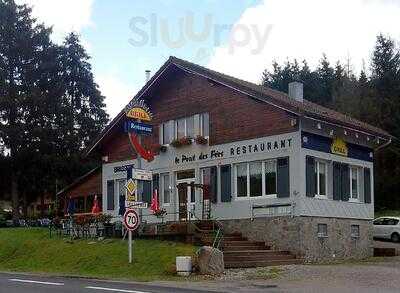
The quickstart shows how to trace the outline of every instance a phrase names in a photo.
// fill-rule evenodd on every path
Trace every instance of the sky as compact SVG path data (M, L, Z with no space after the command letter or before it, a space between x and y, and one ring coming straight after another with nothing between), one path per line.
M145 70L149 69L153 73L172 55L248 81L259 83L264 69L270 68L274 60L281 62L295 58L299 60L306 59L312 68L316 67L324 52L332 63L350 61L353 70L357 73L363 68L368 70L370 58L377 34L382 33L400 41L400 0L216 0L150 0L144 1L120 0L116 1L102 0L16 0L18 4L25 3L33 6L33 15L41 22L53 27L53 41L60 43L68 32L74 31L80 34L82 42L90 55L95 79L105 99L107 111L112 119L145 83Z

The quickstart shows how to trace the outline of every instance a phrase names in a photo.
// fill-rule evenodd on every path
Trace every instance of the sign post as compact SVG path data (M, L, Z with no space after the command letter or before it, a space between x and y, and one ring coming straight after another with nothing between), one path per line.
M136 230L138 228L139 224L139 218L135 210L129 209L125 211L124 218L124 224L126 228L128 231L128 247L129 259L129 263L132 263L133 256L132 249L132 241L133 243L132 236L132 232Z

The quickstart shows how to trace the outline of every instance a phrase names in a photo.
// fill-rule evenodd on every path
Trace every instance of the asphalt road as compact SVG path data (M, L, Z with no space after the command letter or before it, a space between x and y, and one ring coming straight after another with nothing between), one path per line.
M91 293L110 293L114 292L133 293L164 293L168 292L185 293L194 292L192 293L217 292L192 289L188 289L149 285L145 284L105 281L85 279L50 277L42 277L33 275L0 273L0 293L74 293L78 292Z

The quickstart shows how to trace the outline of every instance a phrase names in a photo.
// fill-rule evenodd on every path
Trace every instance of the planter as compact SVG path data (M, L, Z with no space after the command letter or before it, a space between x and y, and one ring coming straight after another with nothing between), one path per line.
M182 138L173 140L171 143L171 147L172 146L176 148L177 148L190 145L192 144L192 139L189 137L184 137Z
M208 139L200 135L198 135L195 140L198 145L207 145L208 143Z

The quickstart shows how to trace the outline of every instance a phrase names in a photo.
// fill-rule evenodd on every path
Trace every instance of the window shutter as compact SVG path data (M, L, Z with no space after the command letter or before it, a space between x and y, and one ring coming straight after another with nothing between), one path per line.
M364 168L364 202L367 203L371 203L371 173L369 168Z
M152 183L153 182L145 180L147 181L142 181L143 183L143 193L142 198L143 202L147 202L147 203L151 204L152 192Z
M216 203L217 201L217 167L215 166L211 167L210 168L210 183L209 196L211 200L211 202Z
M349 200L350 192L350 175L349 166L346 164L341 164L341 198L343 201L347 201Z
M306 156L306 196L309 197L315 197L315 192L316 194L315 187L315 160L314 158L310 156Z
M131 179L132 177L132 167L128 167L130 168L127 168L127 180Z
M290 195L290 190L289 169L289 159L290 158L287 157L283 158L279 158L277 161L277 197L280 198L289 197Z
M112 180L108 180L107 183L107 210L114 210L114 181Z
M334 162L333 165L333 200L341 200L342 196L341 195L342 191L341 188L341 164L336 162Z
M224 165L220 167L221 177L221 202L230 202L231 200L231 166L229 165Z

